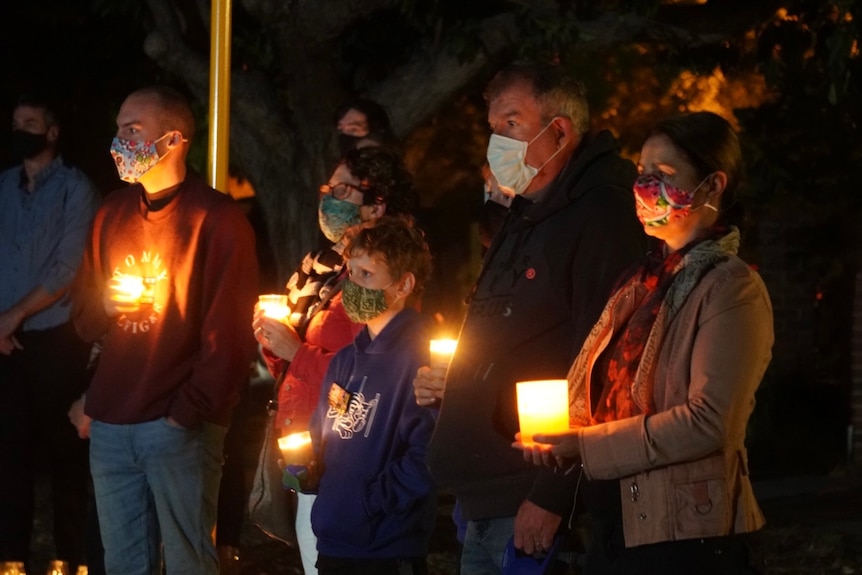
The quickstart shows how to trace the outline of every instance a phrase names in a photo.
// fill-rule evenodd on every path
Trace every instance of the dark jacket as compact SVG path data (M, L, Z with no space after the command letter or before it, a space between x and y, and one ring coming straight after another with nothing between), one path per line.
M519 197L512 205L510 216L490 246L473 292L459 338L459 346L448 371L445 396L429 452L429 465L436 480L456 492L467 520L513 516L527 496L543 508L564 516L572 506L574 483L524 462L520 452L510 447L518 427L515 390L516 381L566 378L567 371L622 271L644 254L646 245L641 226L636 218L632 185L636 175L633 164L619 157L617 141L606 131L594 137L586 137L541 202L533 203Z

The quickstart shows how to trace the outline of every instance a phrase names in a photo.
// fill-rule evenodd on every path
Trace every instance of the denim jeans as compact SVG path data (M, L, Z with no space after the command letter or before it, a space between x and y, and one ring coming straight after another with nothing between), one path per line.
M461 558L461 566L460 575L498 575L501 571L502 560L506 545L514 533L514 517L498 518L468 521L465 536Z
M167 575L206 574L217 575L219 571L217 555L212 537L215 524L225 427L204 423L199 429L189 430L170 424L163 419L137 424L115 425L93 420L90 432L90 457L107 573L129 575L156 575L161 573L160 536L163 547Z

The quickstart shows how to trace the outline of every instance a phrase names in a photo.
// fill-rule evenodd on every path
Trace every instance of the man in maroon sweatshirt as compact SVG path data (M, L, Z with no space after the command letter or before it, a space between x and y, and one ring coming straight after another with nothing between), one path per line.
M239 207L187 169L186 158L194 131L194 119L186 98L171 88L151 86L128 95L117 116L117 133L110 148L121 179L134 185L110 193L97 213L75 289L73 318L82 338L102 343L97 368L83 402L84 416L77 418L79 433L90 436L90 456L107 573L161 574L161 542L167 573L218 574L218 560L212 538L221 470L222 446L231 410L247 377L256 344L247 331L247 321L256 300L258 284L253 231Z

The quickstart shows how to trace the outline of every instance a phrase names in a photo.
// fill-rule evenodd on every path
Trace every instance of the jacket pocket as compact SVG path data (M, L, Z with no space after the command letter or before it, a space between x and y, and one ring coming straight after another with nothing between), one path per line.
M360 483L334 483L331 479L327 482L324 474L311 514L311 521L314 532L321 539L339 542L353 548L367 548L371 546L378 519L368 516L361 494L363 490Z
M675 523L676 539L715 536L727 534L731 532L731 511L724 455L718 454L707 458L675 467L671 475Z

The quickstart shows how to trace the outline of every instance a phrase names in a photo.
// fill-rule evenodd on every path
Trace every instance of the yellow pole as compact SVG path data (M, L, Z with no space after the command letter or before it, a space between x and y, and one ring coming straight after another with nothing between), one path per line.
M209 183L213 188L226 193L229 155L230 86L231 20L232 0L212 0L211 21L210 87L209 100L209 136L208 177Z
M209 150L207 164L208 182L211 187L227 194L227 182L229 151L230 61L232 7L231 0L212 0L211 17L210 77L209 106ZM214 524L211 535L215 543L217 526Z

